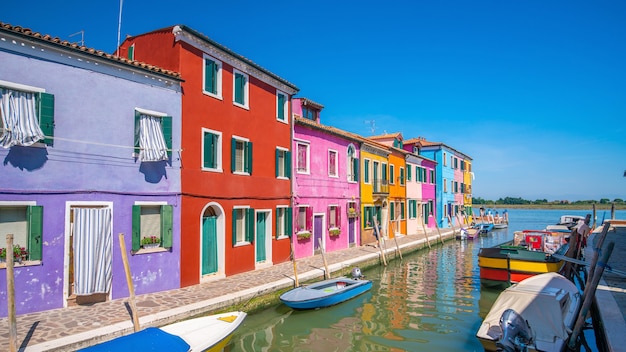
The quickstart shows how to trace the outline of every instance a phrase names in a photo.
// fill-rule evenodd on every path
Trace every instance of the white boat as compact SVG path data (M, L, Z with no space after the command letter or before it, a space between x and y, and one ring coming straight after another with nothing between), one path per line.
M245 312L235 311L191 319L175 323L158 328L152 327L80 350L91 352L118 351L130 351L192 352L209 351L213 352L222 351L229 342L234 332L242 323L246 316Z
M567 343L573 326L576 320L576 315L582 301L578 288L570 281L558 273L551 272L530 277L506 289L500 294L482 323L476 335L486 351L540 351L559 352L563 350Z

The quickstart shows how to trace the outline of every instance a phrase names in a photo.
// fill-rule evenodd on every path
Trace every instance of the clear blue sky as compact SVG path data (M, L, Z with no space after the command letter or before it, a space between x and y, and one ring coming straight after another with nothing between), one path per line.
M299 95L323 104L322 123L366 136L400 131L405 139L422 136L432 141L441 142L472 157L475 176L473 183L474 196L494 200L505 196L547 200L626 199L626 1L536 0L382 1L148 1L124 0L123 4L121 38L177 24L185 24L300 87ZM85 46L113 53L116 49L120 1L48 1L5 1L0 12L0 21L73 41L81 41L81 35L69 36L84 29Z

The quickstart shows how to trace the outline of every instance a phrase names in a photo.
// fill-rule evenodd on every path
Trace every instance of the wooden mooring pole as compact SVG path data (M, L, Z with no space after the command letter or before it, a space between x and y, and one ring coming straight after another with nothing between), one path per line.
M439 226L438 227L438 223L439 222L435 221L435 225L438 233L439 238L441 243L444 244L444 241L443 241Z
M127 254L126 249L124 238L124 234L120 232L119 236L120 248L122 256L126 277L126 279L129 291L129 302L131 310L132 317L134 329L135 333L140 330L140 326L135 301L135 293Z
M7 291L8 317L9 339L9 345L8 347L10 352L17 352L17 326L16 319L15 296L14 266L13 245L13 234L6 234L6 241L7 245L6 250L6 271Z
M387 266L387 263L385 255L383 248L384 239L382 238L382 234L379 232L378 227L378 222L376 218L374 218L374 230L378 239L378 245L381 256L382 257L384 266Z
M427 233L425 225L423 221L422 222L422 226L424 233L424 235L426 239L429 249L431 249L431 245L429 241L428 233Z
M322 243L321 239L318 239L318 242L320 249L322 257L325 270L325 279L330 279L331 277L327 262L325 255L325 250L322 244Z
M295 280L294 283L295 287L299 287L300 286L299 283L297 271L297 266L295 252L293 242L293 240L290 244L291 248L291 252L293 265L294 275Z

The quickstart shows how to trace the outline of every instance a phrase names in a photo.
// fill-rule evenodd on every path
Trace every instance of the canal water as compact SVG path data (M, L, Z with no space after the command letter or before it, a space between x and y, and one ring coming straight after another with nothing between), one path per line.
M514 231L528 229L542 229L549 224L556 224L561 215L587 215L590 211L535 210L509 209L509 229L497 230L474 241L449 240L445 244L403 255L403 260L392 260L386 267L382 265L362 271L366 277L374 282L370 291L351 300L332 307L309 311L294 311L284 305L279 304L249 315L225 350L250 352L271 351L484 351L475 334L488 311L500 292L496 289L481 288L476 254L480 248L495 245L512 239ZM593 350L596 342L592 331L586 331L585 335ZM603 218L610 219L610 212L597 211L597 220L599 225ZM626 211L618 211L616 218L626 219Z

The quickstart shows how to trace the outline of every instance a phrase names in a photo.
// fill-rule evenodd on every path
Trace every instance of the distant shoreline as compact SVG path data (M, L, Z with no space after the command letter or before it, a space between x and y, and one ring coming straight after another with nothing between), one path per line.
M481 207L494 209L550 209L573 210L587 210L591 211L593 208L593 204L522 204L473 204L472 207L475 208L479 208ZM611 204L596 204L596 211L611 211ZM615 204L615 210L626 210L626 204Z

